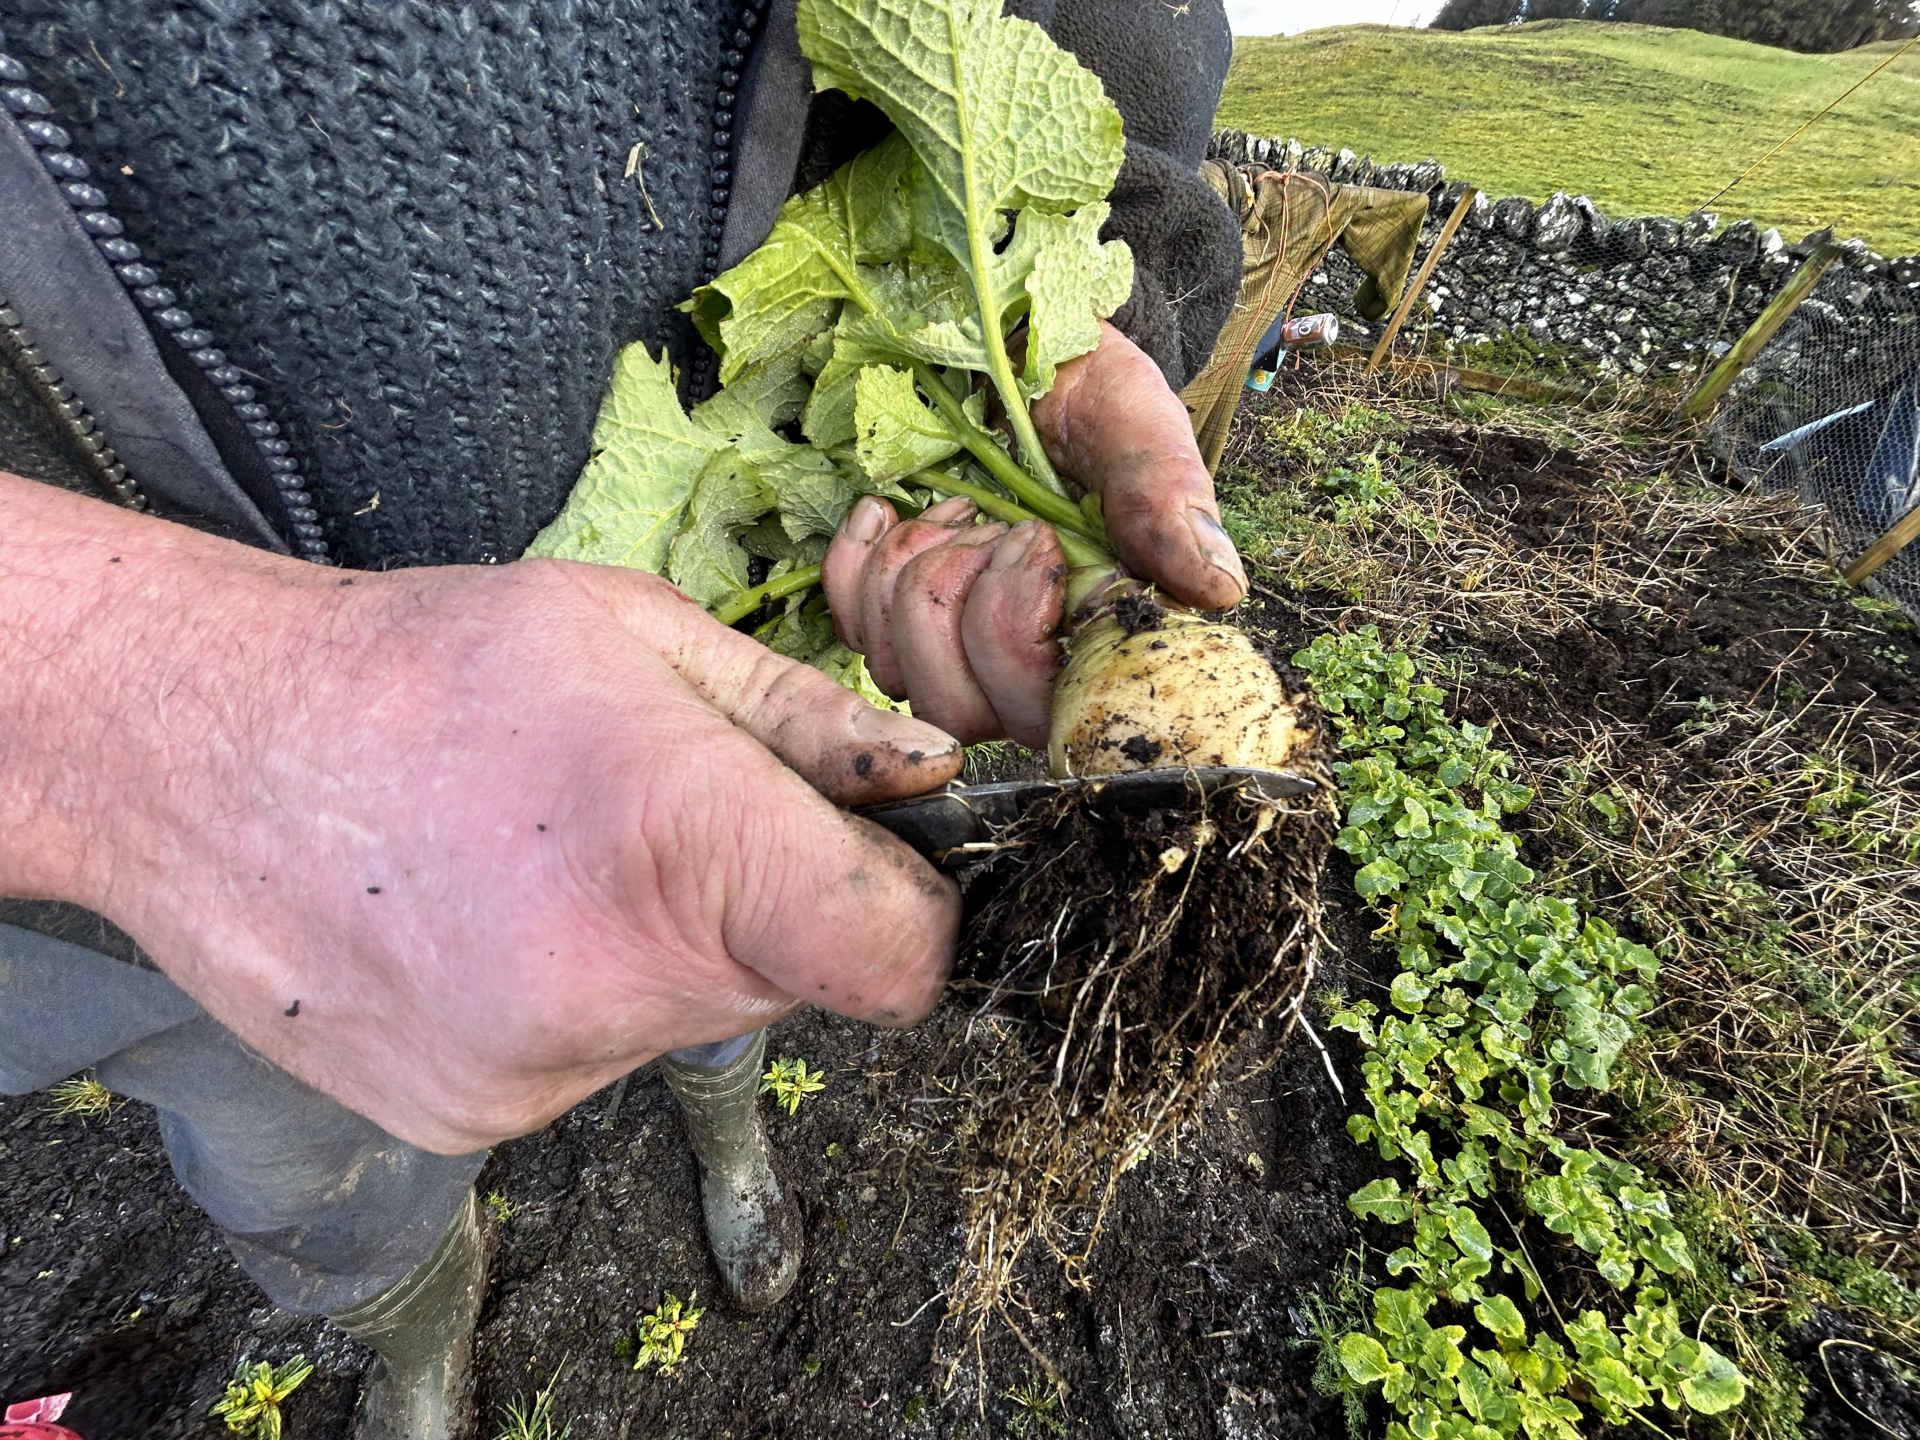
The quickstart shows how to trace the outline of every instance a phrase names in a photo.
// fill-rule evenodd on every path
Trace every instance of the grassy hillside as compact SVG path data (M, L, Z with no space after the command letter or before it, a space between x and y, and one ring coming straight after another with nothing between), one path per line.
M1545 21L1516 28L1459 33L1357 26L1238 42L1217 123L1262 135L1295 135L1306 143L1349 147L1383 162L1436 157L1454 174L1498 195L1545 196L1560 188L1589 194L1612 214L1684 214L1697 207L1898 47L1890 42L1838 55L1805 55L1691 32L1621 24ZM1748 214L1790 236L1831 222L1842 236L1858 233L1886 254L1920 251L1920 47L1881 73L1713 207L1727 220Z

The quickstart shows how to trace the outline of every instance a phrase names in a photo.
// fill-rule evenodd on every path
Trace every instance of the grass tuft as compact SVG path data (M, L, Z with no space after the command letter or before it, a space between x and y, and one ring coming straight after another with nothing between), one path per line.
M75 1118L83 1121L106 1118L111 1112L113 1097L109 1089L93 1076L76 1076L61 1082L49 1089L46 1113L55 1118Z

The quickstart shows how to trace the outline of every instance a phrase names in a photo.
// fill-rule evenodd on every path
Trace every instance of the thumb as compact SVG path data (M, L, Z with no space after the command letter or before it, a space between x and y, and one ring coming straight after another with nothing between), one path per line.
M936 788L959 775L965 756L960 741L929 724L872 705L811 667L781 655L713 619L677 589L654 577L584 565L581 579L598 591L622 625L666 662L698 694L838 805L855 805L905 797Z
M1102 321L1100 342L1094 350L1060 365L1054 386L1033 408L1035 427L1052 460L1086 489L1101 493L1103 512L1119 558L1135 574L1155 582L1179 600L1204 609L1222 609L1241 601L1248 589L1244 569L1220 521L1211 478L1194 439L1191 419L1152 358L1110 324Z

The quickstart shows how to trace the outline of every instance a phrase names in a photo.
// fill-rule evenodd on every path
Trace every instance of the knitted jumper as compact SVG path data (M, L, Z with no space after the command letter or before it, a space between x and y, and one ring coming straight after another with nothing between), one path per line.
M715 120L723 72L740 73L735 0L572 0L563 4L211 0L5 0L6 39L70 130L128 233L256 387L305 465L329 547L344 564L388 566L511 558L559 507L585 459L595 409L616 347L642 336L689 360L689 330L671 308L711 272L727 196L714 190L732 139ZM645 146L632 180L624 175L635 144Z
M712 362L674 305L720 269L737 165L735 113L769 0L479 0L0 0L0 45L20 66L91 172L87 179L160 282L139 293L149 321L190 345L266 450L291 507L275 519L339 563L367 568L512 559L558 510L588 456L592 423L616 349L636 339L667 348L690 391L704 389ZM1135 245L1137 293L1118 319L1179 384L1203 361L1238 283L1238 237L1230 215L1194 177L1231 44L1218 6L1167 7L1154 0L1016 0L1009 8L1039 21L1103 75L1126 120L1130 146L1109 229ZM20 420L12 382L0 388L0 462L52 479L44 427ZM846 155L874 131L840 106L816 105L802 172ZM762 233L795 170L787 160L779 194L761 198Z

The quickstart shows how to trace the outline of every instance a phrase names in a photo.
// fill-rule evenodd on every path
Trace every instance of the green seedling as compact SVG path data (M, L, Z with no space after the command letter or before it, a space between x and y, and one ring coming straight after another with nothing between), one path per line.
M1058 1389L1051 1382L1029 1375L1020 1385L1002 1392L1002 1396L1014 1409L1008 1423L1008 1431L1015 1436L1065 1435L1066 1427L1061 1417L1053 1413L1059 1401Z
M671 1371L682 1362L688 1339L698 1325L705 1310L692 1307L698 1292L690 1292L685 1302L669 1291L661 1305L638 1321L639 1343L633 1367L636 1371L656 1363L662 1371Z
M104 1084L89 1076L76 1076L53 1086L48 1093L47 1113L54 1118L76 1118L82 1121L105 1117L111 1112L112 1094Z
M483 1202L497 1224L504 1225L518 1212L518 1208L500 1190L492 1190L486 1196Z
M283 1430L281 1407L294 1390L308 1378L314 1369L303 1354L278 1367L263 1360L250 1367L241 1361L222 1399L210 1408L209 1415L224 1422L228 1431L252 1440L279 1440Z
M1741 1401L1746 1382L1729 1360L1682 1330L1667 1284L1693 1274L1693 1259L1664 1194L1636 1165L1565 1140L1558 1108L1563 1092L1603 1092L1653 1000L1656 955L1542 886L1504 820L1533 802L1485 727L1450 720L1441 691L1410 656L1386 650L1373 629L1320 639L1293 658L1313 679L1338 738L1345 825L1335 842L1355 863L1354 889L1384 917L1379 933L1401 965L1383 1004L1357 998L1341 1006L1331 1023L1357 1037L1363 1054L1364 1108L1348 1120L1349 1135L1395 1167L1348 1198L1353 1214L1398 1236L1385 1265L1397 1284L1373 1290L1371 1323L1339 1337L1334 1355L1350 1383L1379 1393L1394 1415L1388 1440L1430 1436L1461 1440L1580 1440L1584 1421L1642 1419L1651 1405L1715 1415ZM1518 1216L1575 1246L1628 1312L1618 1328L1596 1309L1566 1319L1547 1304Z
M782 1057L774 1061L761 1080L760 1092L773 1095L775 1104L792 1116L806 1097L824 1090L826 1083L823 1071L810 1070L804 1058Z
M556 1369L549 1382L530 1399L517 1399L504 1405L504 1423L495 1440L566 1440L571 1431L571 1420L556 1430L554 1408L558 1382L564 1369L563 1365Z

